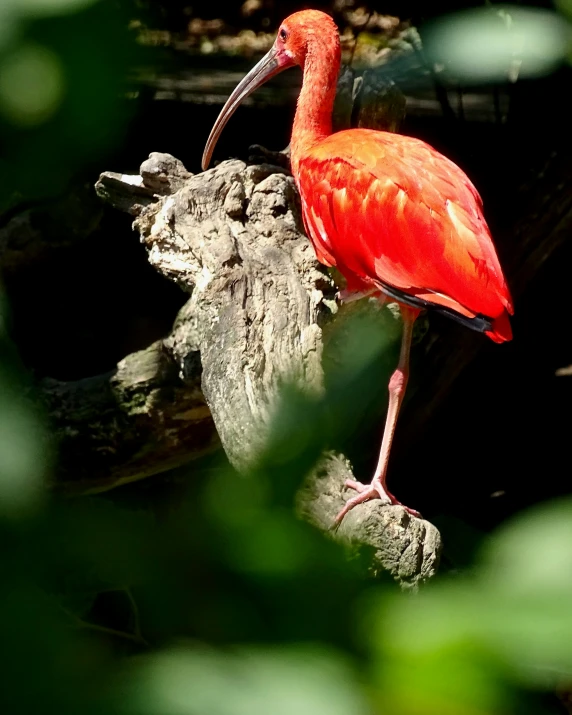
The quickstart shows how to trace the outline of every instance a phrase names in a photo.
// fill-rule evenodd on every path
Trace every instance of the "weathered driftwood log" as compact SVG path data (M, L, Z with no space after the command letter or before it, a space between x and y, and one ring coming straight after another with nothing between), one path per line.
M106 374L70 382L45 379L41 384L43 401L47 409L59 448L57 489L69 494L86 494L106 490L189 462L189 456L199 457L221 446L200 386L201 374L199 358L187 355L185 382L181 380L178 366L160 340L145 350L131 354L119 363L115 370Z
M192 293L186 312L189 317L167 342L184 375L188 353L200 353L202 368L202 388L229 460L239 471L250 467L264 448L269 423L274 413L280 385L291 380L312 391L321 390L321 359L320 323L331 314L323 295L334 290L331 280L315 260L312 250L301 231L293 181L283 170L267 165L247 166L239 161L231 161L212 171L188 178L180 189L141 210L135 223L155 268ZM158 173L168 174L176 160L164 155L151 155Z
M441 550L441 538L437 529L430 522L412 517L400 506L380 506L378 501L370 501L349 512L336 533L336 538L347 546L350 554L360 559L371 575L376 576L388 570L404 588L414 587L435 574ZM324 456L316 468L307 478L298 496L298 512L302 517L322 530L329 530L332 519L347 501L347 492L341 487L346 479L351 478L351 465L340 455L331 453Z
M291 176L282 168L265 164L248 166L239 161L229 161L197 176L188 175L179 161L167 155L154 154L142 166L139 178L103 173L97 186L99 196L136 216L135 224L154 267L192 294L162 348L178 367L180 381L192 390L195 402L168 410L171 423L180 418L178 434L194 431L197 423L180 416L190 412L195 416L202 404L196 390L198 354L202 368L201 389L229 461L240 471L247 471L264 450L283 383L292 382L314 395L322 392L322 324L332 316L335 286L325 269L318 262L302 230L297 196ZM402 584L413 585L435 573L441 544L437 530L429 523L411 517L400 507L386 507L375 501L351 514L334 536L360 549L367 548L369 568L374 572L389 570ZM353 476L345 458L326 454L300 494L299 511L311 522L327 530L344 500L344 480ZM165 410L164 393L158 388L159 410ZM208 448L211 444L200 439L199 444ZM175 401L183 395L172 393Z

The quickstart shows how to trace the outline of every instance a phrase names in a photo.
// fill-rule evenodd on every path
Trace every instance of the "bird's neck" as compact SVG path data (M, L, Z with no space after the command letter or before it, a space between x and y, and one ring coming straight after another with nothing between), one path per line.
M339 45L334 52L314 51L309 51L303 67L303 84L298 100L291 138L291 160L293 173L296 177L299 162L303 155L318 142L332 133L332 114L340 65Z

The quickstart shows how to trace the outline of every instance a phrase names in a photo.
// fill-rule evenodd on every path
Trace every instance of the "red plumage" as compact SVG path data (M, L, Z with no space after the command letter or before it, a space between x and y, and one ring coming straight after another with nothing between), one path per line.
M451 309L466 317L485 316L493 320L493 330L486 333L495 341L510 340L512 336L507 314L513 311L510 295L483 216L480 196L468 178L456 165L424 142L410 137L357 128L330 135L305 154L299 161L297 179L307 231L319 259L328 265L336 265L352 289L388 284L407 294Z

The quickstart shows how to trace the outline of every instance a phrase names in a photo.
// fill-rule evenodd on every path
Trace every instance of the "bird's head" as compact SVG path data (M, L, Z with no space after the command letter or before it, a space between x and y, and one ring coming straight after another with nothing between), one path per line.
M202 160L202 167L204 171L208 166L217 141L224 127L241 102L271 77L292 66L298 65L304 68L308 57L318 54L339 61L339 39L337 27L330 16L317 10L304 10L291 15L282 22L272 47L269 51L240 82L227 100L212 129L205 147Z
M330 16L320 11L314 10L305 10L293 14L284 20L279 29L272 49L278 57L285 56L290 61L290 65L284 66L298 65L304 67L307 56L317 52L331 58L338 50L339 44L338 29Z

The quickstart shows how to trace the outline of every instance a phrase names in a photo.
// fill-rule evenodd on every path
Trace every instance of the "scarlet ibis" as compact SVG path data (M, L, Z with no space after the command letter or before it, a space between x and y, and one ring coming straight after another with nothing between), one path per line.
M422 141L407 136L366 129L352 129L333 133L331 119L341 55L337 26L329 16L317 10L305 10L289 16L280 27L272 48L234 89L214 125L204 150L202 166L206 169L223 128L241 101L267 80L290 66L299 65L303 71L303 82L297 105L291 140L291 168L301 199L305 228L319 261L328 266L336 266L347 281L346 296L377 293L399 304L403 322L403 330L399 362L389 382L389 404L378 463L370 485L348 480L345 485L357 492L335 518L336 525L357 504L380 497L385 503L400 504L386 487L387 466L397 419L407 385L413 325L422 309L432 308L499 343L513 338L508 315L513 313L512 302L483 213L481 197L465 173L453 162ZM405 507L410 513L419 516L417 511Z

